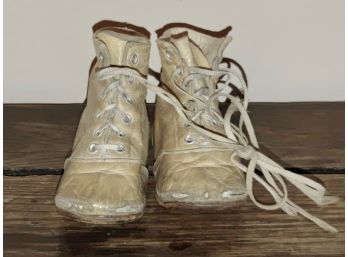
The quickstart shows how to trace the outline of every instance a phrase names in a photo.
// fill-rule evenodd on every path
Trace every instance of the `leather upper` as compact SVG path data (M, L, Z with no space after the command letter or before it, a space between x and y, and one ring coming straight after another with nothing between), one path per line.
M139 72L141 76L146 77L148 72L148 64L150 49L150 41L144 36L126 31L114 30L110 28L97 31L93 37L97 57L97 61L91 70L88 86L87 104L81 118L75 138L72 153L65 163L65 171L56 194L56 205L65 210L76 214L97 215L121 215L125 213L139 213L145 206L145 193L148 173L145 167L147 158L149 137L149 124L145 105L146 90L136 79L122 75L102 80L98 79L98 71L106 67L129 68ZM95 145L99 146L108 145L122 145L122 151L117 151L113 149L94 149ZM113 88L107 89L117 80L123 89ZM117 127L122 133L116 133L111 127ZM111 104L115 105L111 110L107 109ZM100 96L105 92L104 99ZM98 116L103 110L107 111ZM100 133L101 128L105 129Z
M197 66L209 69L219 64L222 58L222 52L226 45L230 41L230 37L215 38L190 30L182 34L182 28L176 28L166 31L158 41L158 46L160 54L162 66L161 75L161 85L177 96L183 105L187 106L190 102L191 98L187 95L182 93L175 84L181 85L189 67ZM207 138L201 138L194 129L188 127L175 111L173 107L169 105L159 98L156 101L155 138L155 151L157 156L164 151L172 151L188 149L198 149L210 147L217 148L221 148ZM207 79L202 79L193 81L194 85L191 87L198 89L205 87L211 92L216 89L216 81L210 81ZM223 124L213 124L202 120L202 125L211 130L222 134L224 133ZM188 143L184 140L188 135L199 137L194 143ZM172 76L176 69L182 70L181 75L174 77ZM215 109L219 114L218 102L215 102ZM180 33L170 35L170 33ZM206 49L205 53L202 49ZM198 43L201 45L199 48ZM166 115L161 114L166 113Z
M112 79L100 81L96 79L96 70L110 65L132 67L147 77L148 69L150 42L144 37L131 36L111 31L102 30L95 33L94 38L94 43L98 61L92 69L89 80L88 94L87 99L87 105L82 115L78 129L75 137L73 151L71 159L83 158L101 160L101 161L107 157L118 161L127 158L138 161L144 165L147 158L149 132L149 128L145 101L146 93L146 89L136 81L130 84L127 77L121 77L121 83L126 84L125 88L132 101L130 104L122 95L116 95L117 107L128 114L131 119L130 123L126 123L116 117L114 121L117 125L126 134L122 137L113 135L99 136L96 135L96 130L106 122L107 114L97 119L97 114L108 104L107 100L100 101L99 97L103 89L114 80ZM125 147L125 151L121 153L110 152L96 153L89 152L89 145L94 143L96 144L105 143L106 141L111 144L122 143ZM137 64L132 64L132 57L137 56L138 60ZM144 144L139 144L139 142L144 142Z
M198 132L187 124L171 105L159 98L156 98L154 137L156 162L155 166L156 184L158 197L165 201L176 201L199 204L240 200L246 197L244 177L243 173L231 164L230 159L232 151L224 147ZM197 67L214 70L222 59L222 53L231 38L225 35L216 37L185 28L173 28L164 32L157 42L162 63L161 78L161 86L176 96L187 109L194 108L199 110L206 107L205 103L193 103L191 95L201 91L209 97L216 89L217 78L199 77L191 81L189 85L185 84L185 80L190 74L190 68ZM213 122L203 119L196 122L206 129L221 134L225 134L222 122ZM212 104L215 112L220 113L218 100Z

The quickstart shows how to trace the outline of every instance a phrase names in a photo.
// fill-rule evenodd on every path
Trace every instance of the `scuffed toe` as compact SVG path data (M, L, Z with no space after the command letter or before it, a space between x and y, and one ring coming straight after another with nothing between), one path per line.
M147 170L139 165L135 165L131 170L129 166L126 172L117 169L125 165L102 164L108 166L100 169L101 165L99 163L93 170L93 164L89 163L88 169L84 169L84 164L79 164L79 172L68 172L74 169L76 164L70 165L63 177L57 192L55 199L56 206L64 212L72 214L71 216L77 217L84 221L90 220L94 223L103 223L103 219L108 223L112 221L122 220L126 220L130 217L142 214L145 206L145 194L147 179Z
M246 199L247 195L245 187L244 176L240 170L230 165L226 165L221 161L219 165L217 162L210 162L204 161L204 154L201 160L192 162L171 162L170 157L165 160L162 160L165 165L159 166L156 175L157 196L159 201L163 203L170 202L176 202L198 206L210 206L221 205L221 207L233 205Z

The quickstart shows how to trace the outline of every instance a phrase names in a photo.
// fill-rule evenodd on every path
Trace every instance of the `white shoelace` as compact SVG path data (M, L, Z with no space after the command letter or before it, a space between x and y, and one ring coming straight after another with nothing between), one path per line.
M104 132L108 136L110 132L111 132L120 137L125 136L125 133L115 124L114 119L117 117L125 123L129 123L131 120L131 116L118 108L118 101L120 96L124 98L129 104L133 103L133 100L129 94L128 94L123 81L122 82L122 77L128 78L128 86L132 86L135 80L138 80L142 77L139 73L129 68L107 67L105 68L101 68L96 71L96 78L101 81L110 79L114 80L108 85L104 89L98 97L102 101L107 101L108 104L101 110L96 114L96 119L100 119L103 115L107 116L106 121L102 126L98 128L96 132L95 132L97 136L101 136ZM117 152L121 152L125 151L125 146L122 144L108 144L108 139L107 137L104 144L90 144L90 152L95 152L100 151L105 154L107 150L112 150Z
M288 192L285 180L287 180L318 205L324 205L337 202L337 197L325 195L326 190L322 185L304 176L299 175L285 169L275 162L260 152L258 142L251 121L247 112L248 101L246 84L240 73L227 69L222 69L214 71L196 67L190 69L190 74L183 80L183 84L195 79L205 77L214 77L228 76L223 86L217 89L206 100L191 93L190 97L199 103L204 104L205 108L198 110L187 110L176 97L160 87L151 84L134 70L127 70L127 74L132 76L148 89L154 92L165 101L173 106L181 117L200 134L229 149L233 152L231 156L231 162L242 171L246 174L246 187L248 195L255 205L262 209L269 210L281 209L289 215L294 216L300 214L309 219L323 229L330 232L337 232L337 229L320 219L312 215L296 204L288 198ZM198 116L209 119L217 119L223 122L226 136L218 134L204 128L196 123L195 120ZM260 183L271 195L274 198L275 204L264 204L256 200L253 190L253 184L254 180ZM226 94L222 92L223 88L229 85L230 80L232 76L237 76L241 83L241 90L244 94L244 99ZM231 101L224 117L213 110L212 103L222 95ZM240 113L239 125L232 124L231 117L236 112ZM119 69L114 67L105 68L109 74L120 74ZM190 94L181 87L178 87L184 94ZM263 177L256 173L256 169L262 172ZM247 165L242 164L240 159L247 161ZM243 132L243 128L246 129L247 135Z

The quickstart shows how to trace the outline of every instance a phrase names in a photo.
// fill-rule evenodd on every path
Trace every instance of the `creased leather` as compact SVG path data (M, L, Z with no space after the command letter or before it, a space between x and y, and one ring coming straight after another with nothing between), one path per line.
M141 35L130 35L126 32L116 32L111 29L103 29L96 32L93 37L97 58L97 62L90 73L86 108L83 112L75 138L71 156L66 160L64 174L60 182L55 199L56 207L76 215L119 216L143 212L145 205L145 196L148 172L145 166L148 152L149 132L149 124L145 105L146 89L136 80L131 85L125 76L119 78L127 93L132 99L131 103L119 94L112 93L107 99L101 99L100 95L107 86L113 82L113 78L104 80L98 80L96 74L100 68L112 66L133 68L147 77L150 43L148 39ZM97 129L107 121L107 114L97 119L97 114L112 101L117 103L117 108L128 114L132 118L128 124L119 119L115 118L111 121L125 133L122 137L106 130L101 136L96 134ZM90 144L106 144L121 144L125 147L123 152L117 152L109 150L101 152L90 152Z
M154 130L155 154L156 158L155 169L157 195L161 202L181 202L192 204L213 205L217 203L222 203L238 201L247 197L243 172L232 165L230 160L231 150L226 149L188 127L172 106L157 97L156 102ZM183 78L187 73L188 67L212 68L219 64L222 58L222 53L227 44L231 40L229 36L223 37L209 36L193 30L181 28L173 28L165 32L157 41L162 64L161 77L161 87L166 89L176 96L185 107L190 103L190 97L179 90L178 86L185 90L197 91L204 88L210 92L216 89L216 82L205 78L194 80L189 89L183 87ZM224 134L223 124L212 124L202 120L200 125L218 133ZM195 139L189 144L186 139L188 135ZM214 109L219 113L217 100L214 104ZM179 68L179 76L172 76Z

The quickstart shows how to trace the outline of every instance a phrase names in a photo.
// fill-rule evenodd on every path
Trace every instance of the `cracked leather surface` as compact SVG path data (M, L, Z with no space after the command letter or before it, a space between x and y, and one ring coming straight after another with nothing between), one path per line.
M112 120L125 134L121 137L108 131L99 136L96 135L96 130L106 122L106 116L96 120L97 112L105 108L107 103L98 98L107 85L111 83L113 79L97 80L96 73L99 68L110 66L125 66L135 69L145 76L147 75L150 46L149 40L140 34L116 31L111 28L95 32L93 39L96 50L97 61L90 74L86 107L82 115L75 138L72 155L65 161L65 171L58 188L55 200L57 206L65 211L78 215L124 215L142 212L145 206L145 196L148 173L145 167L148 152L149 128L145 102L146 90L139 82L135 81L132 85L128 85L126 76L119 79L125 84L126 91L132 98L132 103L127 102L119 95L113 96L118 108L128 114L132 121L126 124L119 119ZM100 152L91 152L89 148L91 144L122 144L125 148L123 152L108 151ZM137 55L137 65L133 64L134 53Z
M208 205L232 203L246 198L245 182L243 173L231 164L230 159L232 151L224 148L188 127L172 106L157 97L156 102L154 131L155 153L156 158L155 169L157 194L160 202L179 202L196 205ZM162 64L161 77L161 86L176 95L183 105L190 101L190 97L178 90L177 85L181 84L187 74L187 68L196 66L211 69L217 66L222 58L222 53L230 39L227 35L216 37L185 28L173 28L164 32L157 41ZM196 90L206 86L211 93L216 87L216 81L205 79L199 79L190 85ZM202 121L200 125L212 131L224 134L223 124L213 124ZM177 86L173 81L173 73L178 67L182 71L180 76L175 78ZM195 140L189 143L184 140L190 134ZM219 112L218 105L216 101L215 110Z

